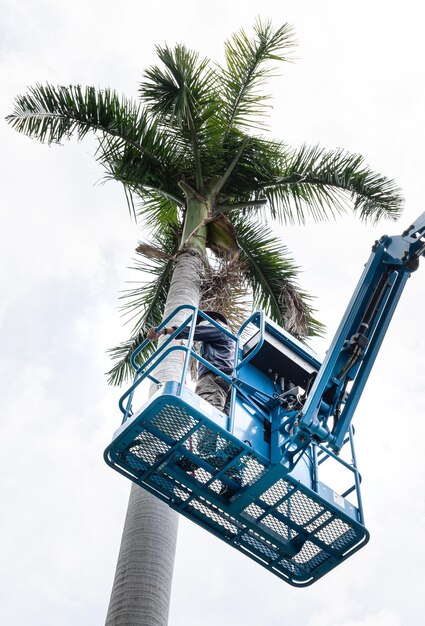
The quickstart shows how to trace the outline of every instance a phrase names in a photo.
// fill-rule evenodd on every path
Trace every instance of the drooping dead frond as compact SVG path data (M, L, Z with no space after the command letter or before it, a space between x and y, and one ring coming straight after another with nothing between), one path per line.
M163 260L167 260L171 258L171 255L161 249L157 247L144 242L140 242L135 251L142 256L150 259Z
M284 325L285 329L299 336L304 337L308 335L310 317L312 311L305 300L298 291L295 290L291 284L283 284L279 300L283 310L285 311L284 316Z
M237 331L246 318L251 312L249 293L244 277L244 264L237 258L229 260L225 257L215 256L211 263L207 262L205 265L205 270L201 287L201 295L200 308L206 310L214 310L222 312L229 321L229 325L233 331Z

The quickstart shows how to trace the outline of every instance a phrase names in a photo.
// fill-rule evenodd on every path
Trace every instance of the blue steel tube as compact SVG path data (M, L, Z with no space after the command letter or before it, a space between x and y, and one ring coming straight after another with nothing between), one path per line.
M241 366L247 363L259 352L263 345L264 341L265 321L264 316L264 312L260 311L253 314L242 326L238 332L238 338L242 335L243 331L249 323L251 323L257 316L259 319L259 325L260 337L258 342L254 349L244 358L242 358L240 363L236 366L236 370L240 369Z
M380 348L405 285L410 275L405 271L399 271L388 298L380 314L379 320L375 325L371 339L354 380L351 390L344 407L341 418L335 430L335 440L331 446L336 450L341 449L343 440L347 432L350 423Z
M156 379L152 376L150 374L159 364L167 355L174 351L180 351L187 352L187 348L184 346L171 346L168 350L164 352L159 360L151 365L148 370L138 377L129 389L123 394L119 400L119 407L122 413L127 412L123 405L124 400L130 395L132 395L137 386L146 378L148 378L158 385L161 384L159 380Z
M265 321L264 316L264 311L254 313L248 320L246 320L239 330L236 340L233 376L235 376L239 370L242 362L246 363L248 361L241 358L239 363L240 351L240 342L242 334L245 328L257 317L259 318L260 339L257 345L247 359L251 360L254 355L260 350L264 342ZM231 399L229 412L228 431L233 435L235 416L234 414L236 401L236 390L233 385L231 388Z
M312 441L312 446L311 444L312 452L312 483L313 491L317 492L318 490L318 471L319 473L317 454L317 445L315 441Z
M236 389L233 384L231 387L231 396L229 412L228 425L227 430L233 435L235 417L234 415L236 400ZM237 370L238 363L240 350L240 338L239 333L236 340L235 349L234 362L233 373Z
M354 440L354 430L352 425L350 423L349 432L350 448L351 450L352 460L356 490L357 500L358 504L359 518L360 523L364 525L364 518L362 501L360 483L360 475L357 469L357 463L355 451Z
M178 307L168 315L168 317L161 322L156 329L158 331L165 327L171 319L177 315L181 310L193 310L197 308L191 305L181 305ZM135 359L144 347L149 343L149 339L145 339L141 345L132 353L130 360L135 370L140 369ZM178 332L188 324L189 318L184 322L182 323L178 330ZM166 346L165 342L156 352L156 354Z
M198 313L198 308L194 308L190 318L188 318L187 323L190 319L191 323L189 334L187 341L187 349L184 361L182 373L180 382L179 387L179 395L181 395L183 390L187 374L188 366L192 353L193 340L195 329Z

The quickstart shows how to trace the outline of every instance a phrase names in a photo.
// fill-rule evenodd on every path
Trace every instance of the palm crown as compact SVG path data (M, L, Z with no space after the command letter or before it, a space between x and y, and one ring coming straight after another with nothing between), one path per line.
M293 32L288 24L276 29L268 22L257 21L251 39L241 30L225 43L225 56L223 65L213 64L182 45L157 47L160 64L149 67L139 88L140 104L121 98L111 90L97 90L93 87L36 85L25 95L16 99L15 110L7 119L15 129L45 142L58 143L65 136L76 135L80 140L90 131L95 132L99 142L97 157L106 170L106 176L123 183L130 209L149 230L150 242L142 241L137 249L140 258L135 267L149 273L149 279L125 293L126 307L133 316L134 327L131 339L111 351L118 360L110 374L111 382L120 383L129 371L129 354L140 343L145 326L157 325L161 319L176 256L183 252L201 254L204 260L202 302L236 316L232 303L245 303L247 287L255 306L263 309L276 321L298 336L318 333L321 325L313 319L308 297L296 284L297 268L286 248L264 222L268 218L285 224L304 222L307 216L319 220L350 208L362 219L375 221L383 217L398 217L402 204L400 193L393 181L371 171L360 156L344 152L304 146L296 150L262 135L270 98L259 90L274 71L277 63L288 60L294 45Z

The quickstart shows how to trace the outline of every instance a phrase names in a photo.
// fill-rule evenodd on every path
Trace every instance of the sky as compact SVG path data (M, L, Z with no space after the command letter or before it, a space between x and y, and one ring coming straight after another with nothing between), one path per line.
M323 357L377 236L400 233L424 211L424 179L425 45L421 5L415 1L261 0L194 2L165 0L151 5L133 0L73 0L0 0L0 173L0 287L0 379L2 452L0 456L0 622L12 626L86 626L104 623L131 483L105 465L102 455L120 421L117 402L122 391L107 386L105 372L111 367L106 351L127 337L130 330L120 315L118 296L133 277L128 268L143 232L131 221L121 187L113 183L101 184L103 173L93 157L95 145L92 139L49 148L16 133L4 123L16 96L37 82L107 86L134 98L144 69L155 61L154 44L180 42L220 61L225 38L241 27L249 30L257 15L292 24L298 39L297 62L286 65L269 86L274 96L269 133L291 145L316 144L363 154L371 167L398 181L407 203L399 223L362 224L350 215L330 223L280 229L280 233L302 269L300 284L314 295L318 318L327 325L327 336L311 345ZM425 262L409 280L355 416L358 464L362 474L365 519L372 538L367 546L308 589L295 589L188 521L181 519L169 626L195 625L340 626L411 626L423 620L425 390L423 378Z

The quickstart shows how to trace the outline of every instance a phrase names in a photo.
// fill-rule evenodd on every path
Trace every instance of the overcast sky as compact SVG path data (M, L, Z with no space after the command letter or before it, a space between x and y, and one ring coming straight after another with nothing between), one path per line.
M301 285L314 294L319 317L328 327L327 337L312 346L321 354L325 352L369 254L373 241L383 233L398 234L425 210L424 179L425 44L421 3L414 1L261 0L192 2L164 0L150 4L135 0L0 0L1 261L0 265L1 385L0 622L12 626L90 626L104 623L113 578L130 483L103 464L102 453L119 424L118 391L107 386L104 372L111 366L105 351L128 336L117 307L118 294L132 276L127 269L141 233L130 219L121 187L115 184L98 185L103 175L93 158L94 144L91 140L49 148L14 132L4 122L15 96L36 82L109 86L134 98L144 69L154 61L154 44L181 42L219 60L224 39L241 26L249 30L258 12L279 24L288 21L294 26L299 43L297 63L285 66L281 76L273 80L274 106L271 118L271 135L297 147L304 142L362 153L372 168L396 179L404 192L407 207L399 223L381 223L375 228L348 217L332 224L285 229L280 233L303 269ZM181 521L169 625L411 626L423 621L425 388L423 383L425 271L424 262L407 286L355 417L358 461L363 477L364 508L371 539L369 545L310 588L297 591L186 520Z

